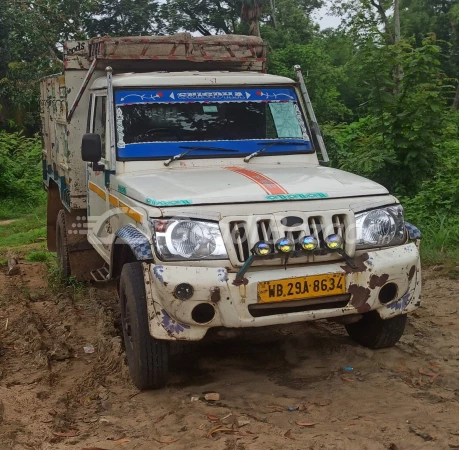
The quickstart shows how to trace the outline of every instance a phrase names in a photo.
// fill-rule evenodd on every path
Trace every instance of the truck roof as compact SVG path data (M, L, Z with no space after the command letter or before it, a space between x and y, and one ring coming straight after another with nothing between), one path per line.
M188 71L184 72L163 72L133 73L117 74L113 76L113 84L114 88L127 87L178 86L202 86L249 85L291 85L296 83L293 80L286 77L247 71L243 72L213 71L206 72L194 71ZM91 84L91 89L95 90L99 89L103 89L107 87L107 82L106 77L99 77Z

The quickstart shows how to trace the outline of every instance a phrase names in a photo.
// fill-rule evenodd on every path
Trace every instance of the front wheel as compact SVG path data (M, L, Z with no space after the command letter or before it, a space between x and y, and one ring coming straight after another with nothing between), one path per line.
M362 319L355 323L344 325L349 335L353 340L366 347L374 349L384 348L394 346L400 339L404 332L407 321L407 315L405 314L396 316L390 319L383 320L376 311L372 311L363 315Z
M150 336L144 277L141 262L126 263L122 269L119 286L119 292L121 307L121 315L126 353L131 376L135 385L141 390L161 388L167 383L168 373L169 347L167 341L158 340Z

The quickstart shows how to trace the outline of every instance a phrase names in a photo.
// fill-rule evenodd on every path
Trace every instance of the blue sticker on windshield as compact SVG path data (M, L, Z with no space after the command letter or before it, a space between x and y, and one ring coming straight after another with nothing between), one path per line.
M297 102L297 97L295 91L289 88L269 88L247 89L236 89L222 88L220 89L162 89L124 90L115 92L115 101L117 105L137 104L148 103L179 103L202 102L210 103L221 102L271 102L290 101Z

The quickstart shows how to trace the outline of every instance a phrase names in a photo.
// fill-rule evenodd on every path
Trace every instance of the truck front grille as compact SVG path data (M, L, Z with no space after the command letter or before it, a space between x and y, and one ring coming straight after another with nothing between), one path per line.
M303 237L313 235L318 241L321 249L326 249L324 239L331 234L339 234L345 242L345 248L348 253L353 253L354 249L348 242L347 230L354 217L347 211L308 215L302 212L284 213L280 216L273 215L258 217L254 216L227 218L220 223L225 239L227 250L233 265L239 266L243 264L251 254L251 250L256 243L261 240L273 243L281 237L288 237L294 241L296 249L301 251L300 241ZM287 262L290 264L341 259L339 255L335 254L321 255L317 256L305 253L304 257L292 258ZM256 261L253 265L279 264L280 261L266 260L264 261ZM295 223L287 222L286 218L300 219Z

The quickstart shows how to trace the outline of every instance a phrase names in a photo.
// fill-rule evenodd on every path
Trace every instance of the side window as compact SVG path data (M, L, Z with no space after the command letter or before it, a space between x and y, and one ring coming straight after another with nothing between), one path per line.
M105 151L105 137L106 131L105 133L106 117L106 96L94 96L95 105L94 114L93 133L99 134L101 138L102 148L102 157L104 160L106 156Z

